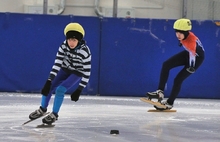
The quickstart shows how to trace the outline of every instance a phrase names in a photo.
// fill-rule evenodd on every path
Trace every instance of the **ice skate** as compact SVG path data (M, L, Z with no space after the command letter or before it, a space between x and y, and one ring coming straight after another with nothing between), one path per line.
M44 115L47 111L47 109L43 109L41 106L40 108L36 110L29 115L29 119L33 120L38 118Z
M153 92L149 92L148 91L147 96L150 101L152 98L158 99L158 102L161 102L163 100L164 96L164 94L162 90L157 90Z
M161 104L166 106L166 108L158 107L160 106L153 106L158 110L168 110L172 109L173 105L170 104L165 100L161 102Z
M56 121L57 119L58 121L58 115L53 113L50 113L50 114L43 118L42 121L44 123L50 125Z

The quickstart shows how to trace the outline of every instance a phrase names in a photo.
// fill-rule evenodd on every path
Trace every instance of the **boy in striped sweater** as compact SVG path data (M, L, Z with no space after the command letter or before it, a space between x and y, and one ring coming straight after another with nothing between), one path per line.
M66 40L61 44L58 50L54 64L47 80L41 92L42 95L40 108L31 113L29 117L31 120L39 118L47 112L47 108L50 100L53 93L55 93L55 95L52 112L48 115L42 119L42 123L51 124L58 119L58 113L62 104L64 97L65 92L77 83L79 82L79 86L71 95L71 100L77 102L84 87L85 88L89 80L91 68L91 55L90 50L83 39L85 34L83 27L78 23L69 23L64 30L64 35L66 36Z

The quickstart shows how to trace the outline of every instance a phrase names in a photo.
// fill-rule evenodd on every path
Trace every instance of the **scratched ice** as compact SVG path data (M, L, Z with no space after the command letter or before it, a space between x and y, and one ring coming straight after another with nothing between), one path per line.
M53 128L35 128L37 124L41 124L41 119L32 122L24 126L21 124L28 120L29 113L38 108L40 101L40 94L5 93L0 93L0 141L11 142L144 142L148 141L155 142L161 141L166 142L193 142L197 141L202 142L219 142L220 138L219 134L220 130L219 123L220 125L220 100L194 99L177 99L174 107L177 111L176 113L154 112L147 112L147 110L152 108L152 106L140 101L138 97L113 97L91 96L81 96L80 100L77 103L70 101L69 96L65 96L65 99L59 115L59 119L55 124L57 125ZM110 135L110 130L114 129L119 130L119 135ZM50 111L52 107L53 100L52 99L48 110Z

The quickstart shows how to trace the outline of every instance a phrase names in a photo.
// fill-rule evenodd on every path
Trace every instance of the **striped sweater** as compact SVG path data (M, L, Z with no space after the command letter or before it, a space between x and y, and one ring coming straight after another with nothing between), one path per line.
M65 41L61 44L56 55L56 58L53 66L49 76L49 79L53 80L54 79L61 68L65 71L69 73L72 73L77 75L82 76L82 77L81 81L79 85L80 89L81 89L85 88L89 80L90 75L91 71L91 53L89 47L86 45L84 40L83 40L80 45L75 48L76 49L71 49L67 46L67 42Z

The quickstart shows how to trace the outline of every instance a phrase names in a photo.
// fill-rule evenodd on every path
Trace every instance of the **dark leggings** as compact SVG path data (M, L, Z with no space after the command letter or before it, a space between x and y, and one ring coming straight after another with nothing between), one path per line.
M173 68L181 66L184 66L182 70L178 73L174 80L174 81L171 93L167 101L169 104L173 105L174 102L180 91L182 83L187 77L191 75L191 74L185 69L189 67L189 52L187 51L183 51L173 56L164 62L162 68L160 76L160 80L159 84L158 89L163 90L164 90L166 84L169 76L169 71ZM201 48L199 52L200 53L199 56L196 57L195 69L197 70L202 63L204 59L204 52Z

